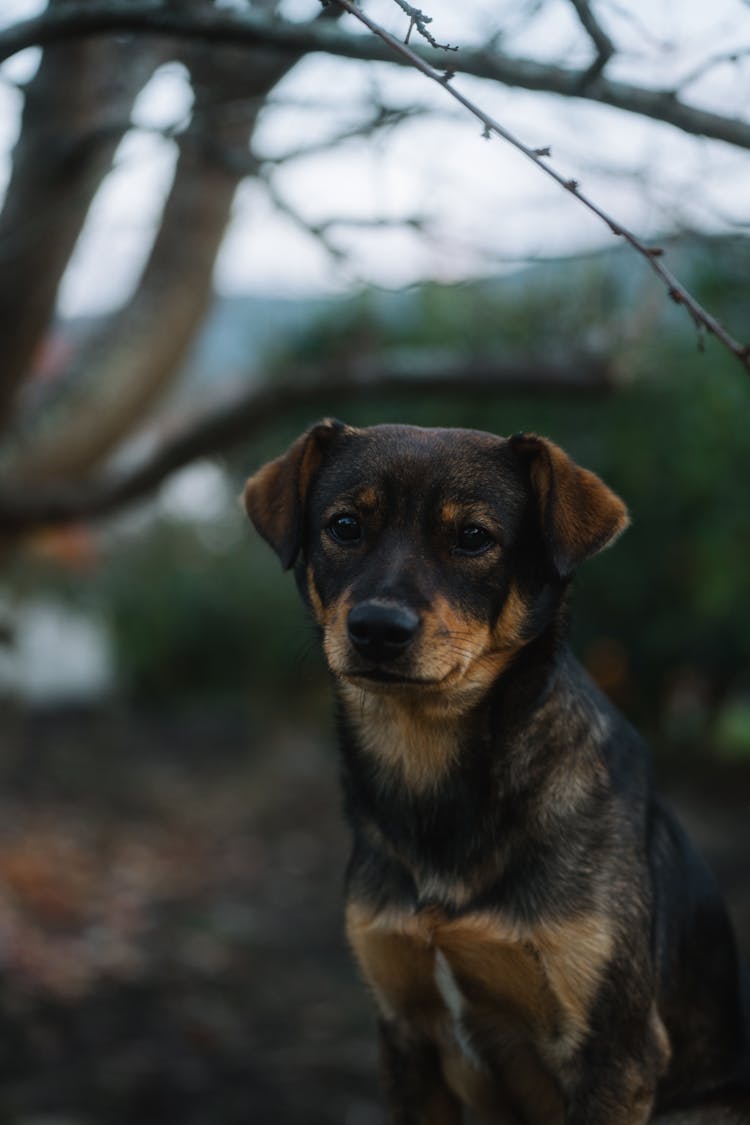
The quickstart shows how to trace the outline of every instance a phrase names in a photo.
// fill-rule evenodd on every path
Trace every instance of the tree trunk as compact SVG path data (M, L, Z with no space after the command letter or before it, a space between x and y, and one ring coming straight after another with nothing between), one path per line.
M145 48L142 42L94 38L46 48L36 75L27 86L19 138L13 153L12 172L0 220L0 248L3 282L0 286L0 336L3 342L3 363L0 372L0 426L8 418L18 387L29 372L53 314L58 287L84 223L93 198L110 167L116 148L128 127L133 101L155 68L157 57L154 43ZM52 6L60 6L65 0L50 0Z
M248 170L248 142L268 93L296 62L298 57L266 50L195 48L186 58L196 91L193 118L180 143L180 151L172 188L164 208L161 224L139 286L129 303L112 319L87 360L84 391L77 376L64 416L39 434L37 440L20 449L9 469L22 482L73 480L85 476L141 421L176 377L212 296L212 271L229 220L236 187Z

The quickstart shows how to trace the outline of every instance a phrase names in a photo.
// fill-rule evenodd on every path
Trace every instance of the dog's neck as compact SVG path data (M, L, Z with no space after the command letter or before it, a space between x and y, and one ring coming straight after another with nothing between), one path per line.
M560 672L568 657L555 638L541 639L530 644L527 659L523 655L469 711L453 710L436 696L415 700L414 696L363 692L338 684L344 788L354 824L369 823L391 852L406 858L408 867L427 863L441 869L466 865L469 852L486 855L488 837L504 836L509 822L522 815L539 771L533 767L540 750L524 734L533 729L544 730L548 702L558 696Z
M534 715L552 689L567 650L561 640L558 622L519 652L493 683L480 692L426 693L366 690L343 681L336 686L346 738L344 743L352 748L356 757L368 761L367 772L387 790L402 789L416 799L422 796L432 799L454 774L475 760L482 745L492 743L497 751L501 745L507 758L514 729L528 729Z
M343 690L339 694L344 787L353 822L359 831L364 824L375 842L410 875L420 897L435 896L458 905L498 872L506 861L500 853L512 848L516 825L524 823L527 836L538 806L564 818L571 810L562 806L586 800L596 783L594 753L583 745L582 754L590 758L578 786L568 777L567 760L561 759L550 772L544 748L551 723L586 724L588 715L575 716L577 693L570 674L576 662L555 636L535 641L526 658L519 658L469 714L452 714L437 707L409 705L407 698ZM551 803L538 798L550 785L562 796ZM539 824L540 834L555 837L556 823ZM563 774L570 783L562 785Z
M339 693L349 740L366 760L383 788L400 788L416 796L432 794L439 789L465 753L465 745L471 738L466 713L433 696L424 699L407 694L380 694L343 684Z

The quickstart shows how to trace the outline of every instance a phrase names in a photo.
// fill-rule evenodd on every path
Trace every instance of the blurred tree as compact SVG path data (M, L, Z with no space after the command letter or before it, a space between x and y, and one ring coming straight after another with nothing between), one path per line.
M4 344L3 374L0 383L0 423L6 418L18 388L28 374L53 316L57 290L95 195L110 168L117 147L128 128L133 100L158 64L156 45L111 39L84 39L65 44L52 44L44 53L38 71L26 88L20 135L13 154L12 173L0 218L0 245L3 249L3 275L6 280L0 287L0 330ZM65 0L50 0L50 13L60 7Z
M332 380L312 375L302 387L261 388L219 415L198 419L195 428L120 478L101 474L110 457L150 414L178 373L211 298L212 271L224 237L238 184L250 176L265 186L273 202L336 254L342 253L329 236L336 220L311 224L277 190L268 169L285 158L264 158L255 142L259 118L288 71L313 52L371 64L405 62L377 37L339 26L340 4L309 5L309 19L297 20L283 0L249 0L230 6L203 0L179 4L149 0L51 0L39 16L0 29L0 60L30 45L43 46L42 64L27 86L20 135L13 154L13 170L0 219L0 242L5 258L0 287L0 326L3 330L4 361L0 379L0 416L8 434L1 460L13 490L0 495L0 526L7 531L109 510L144 491L191 457L242 439L241 419L248 425L287 409L291 393L312 404L341 393L372 393L385 381L394 389L409 389L399 373L370 370L364 380L355 355L342 358ZM97 191L129 126L132 104L158 63L179 60L189 71L194 101L188 124L173 136L178 152L172 183L137 290L46 392L32 397L20 393L49 330L60 282ZM609 74L620 50L589 0L569 0L580 33L581 63L522 57L504 49L502 28L487 33L478 46L447 52L436 43L423 12L397 0L391 11L420 43L419 58L494 83L598 102L743 149L750 148L750 123L685 96L707 73L728 61L708 54L678 81L659 88L622 82ZM533 379L533 387L600 387L607 377L600 364L587 364L580 352L564 363L485 363L478 382L499 389ZM416 107L378 104L376 99L361 124L307 145L303 153L400 125ZM459 359L433 375L432 389L478 374ZM543 4L504 10L508 23L533 16ZM733 57L738 66L745 52L739 48Z

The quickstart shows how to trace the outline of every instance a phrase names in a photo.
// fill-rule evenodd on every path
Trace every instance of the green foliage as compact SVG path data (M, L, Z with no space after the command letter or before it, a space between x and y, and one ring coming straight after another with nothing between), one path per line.
M132 696L151 703L167 700L260 698L264 691L299 691L319 662L302 609L290 595L289 582L283 579L277 560L247 532L220 549L208 544L189 525L163 520L146 537L122 552L101 575L102 596L116 640L120 672L125 690Z
M716 720L714 731L714 744L721 753L729 757L743 758L750 760L750 696L730 699L720 710Z
M296 360L314 367L344 365L350 360L379 357L384 360L418 358L422 364L443 354L460 355L466 363L490 357L566 357L577 354L613 328L627 295L627 280L619 277L608 255L588 261L583 271L579 263L552 263L540 270L458 286L428 283L405 292L393 293L365 290L352 298L336 303L309 328L298 332L275 357L275 365L281 368ZM575 272L575 285L571 285L569 273Z

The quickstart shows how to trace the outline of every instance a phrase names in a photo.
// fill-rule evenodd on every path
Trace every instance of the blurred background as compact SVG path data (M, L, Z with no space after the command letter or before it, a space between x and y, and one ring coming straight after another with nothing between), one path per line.
M311 0L129 0L4 0L0 21L0 1115L9 1125L263 1125L381 1125L371 1008L344 944L339 898L348 842L339 807L329 690L310 626L274 556L248 529L238 499L245 476L320 416L547 433L627 499L634 521L625 538L580 573L572 603L573 644L592 675L651 739L658 777L710 859L729 901L744 949L750 953L750 377L746 365L693 323L640 256L522 156L483 129L435 84L400 63L350 16ZM457 71L453 84L583 187L618 225L629 225L739 341L750 338L750 9L746 0L465 0L433 0L420 21L402 0L367 0L365 10L437 66Z

